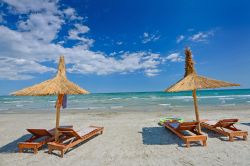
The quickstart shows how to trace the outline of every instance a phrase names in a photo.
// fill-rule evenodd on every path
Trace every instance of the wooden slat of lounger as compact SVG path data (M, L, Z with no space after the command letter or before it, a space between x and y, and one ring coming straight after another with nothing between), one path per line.
M63 155L68 149L73 147L82 142L94 136L100 134L98 133L102 133L104 128L103 127L89 126L89 127L81 132L76 132L75 130L71 129L66 129L67 131L60 129L60 132L64 133L62 134L67 134L67 135L71 134L72 136L72 138L67 139L64 145L63 142L59 143L55 142L52 142L48 144L49 152L50 154L53 150L57 150L61 151L61 157L63 157ZM80 136L80 138L76 138L79 136ZM85 135L82 135L83 134Z
M89 133L94 131L95 130L99 128L91 127L87 127L89 128L80 129L82 130L77 131L77 134L81 136L81 137Z
M48 130L44 129L28 129L26 130L35 136L41 136L39 137L46 136L53 136L52 133L51 134Z
M229 137L229 141L233 141L233 138L236 137L242 136L244 140L247 140L248 133L247 131L243 131L239 129L235 129L228 127L223 127L223 125L218 125L220 121L216 123L216 125L210 125L210 124L206 122L202 122L201 125L202 127L216 132L225 136L228 136ZM223 129L223 130L220 128L221 126Z
M205 145L206 147L206 142L207 138L206 136L199 133L191 130L186 130L191 132L196 135L184 135L181 131L183 130L179 130L179 126L178 128L174 128L169 124L171 123L167 123L163 125L168 129L177 135L179 137L186 143L187 147L191 146L190 145L190 142L198 141L202 141L204 147Z
M178 130L190 130L190 131L195 129L197 127L198 123L199 122L183 122L182 124L181 122L178 128Z

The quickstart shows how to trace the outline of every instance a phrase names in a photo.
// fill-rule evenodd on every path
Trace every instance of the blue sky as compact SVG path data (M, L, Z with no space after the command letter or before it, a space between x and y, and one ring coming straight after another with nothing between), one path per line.
M197 72L208 77L241 84L241 88L250 88L250 78L248 72L250 68L250 2L246 0L237 1L223 0L219 1L213 0L208 1L180 0L173 1L163 0L154 1L144 0L105 0L74 0L70 1L64 0L0 0L0 73L0 95L7 94L13 91L35 84L50 78L55 75L59 55L64 55L67 64L68 78L82 87L92 92L115 92L138 91L159 91L164 89L179 80L184 75L184 50L186 46L191 47L195 59Z

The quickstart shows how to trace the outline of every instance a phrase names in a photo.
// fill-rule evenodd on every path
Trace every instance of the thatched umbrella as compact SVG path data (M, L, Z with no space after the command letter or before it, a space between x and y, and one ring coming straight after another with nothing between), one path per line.
M194 63L192 59L192 54L190 49L186 47L185 52L186 57L185 62L186 60L185 67L185 73L184 78L180 80L175 84L166 89L165 92L169 92L188 91L192 91L194 102L195 113L196 117L196 121L200 122L199 114L198 109L196 93L196 90L199 89L218 88L223 87L239 86L241 85L212 79L198 75L197 74L194 67ZM197 130L201 131L200 127L200 123Z
M69 94L88 94L89 92L81 88L72 82L68 80L67 81L66 72L64 58L65 57L61 56L59 61L57 75L53 78L36 85L22 89L11 94L17 96L42 96L53 95L57 95L56 110L56 128L57 129L59 127L60 113L60 108L61 108L64 95ZM58 131L56 129L56 134L56 140L58 137Z

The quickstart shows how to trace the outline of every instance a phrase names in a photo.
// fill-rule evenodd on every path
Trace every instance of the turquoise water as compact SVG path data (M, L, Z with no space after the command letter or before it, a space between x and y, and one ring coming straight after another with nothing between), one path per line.
M190 105L191 107L193 104L192 93L190 92L166 93L164 92L132 92L128 93L100 93L85 95L68 95L68 109L90 110L115 109L123 109L137 107L153 106L164 107L181 107ZM197 92L198 99L199 105L216 106L223 106L227 107L241 105L250 105L250 89L228 89L226 90L202 90ZM33 97L27 97L5 96L0 96L0 111L7 110L37 110L46 109L53 110L55 104L56 98L55 96Z

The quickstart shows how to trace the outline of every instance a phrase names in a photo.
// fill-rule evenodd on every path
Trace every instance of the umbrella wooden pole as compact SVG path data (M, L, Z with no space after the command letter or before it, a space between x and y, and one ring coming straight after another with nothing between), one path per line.
M196 89L194 89L193 92L194 106L195 110L196 120L197 121L199 122L198 127L198 131L201 132L200 121L198 109L197 98L196 93Z
M57 129L59 127L60 117L60 109L62 104L63 96L65 95L59 94L57 99L56 108L56 126L55 135L55 139L57 142L59 135L59 133Z

